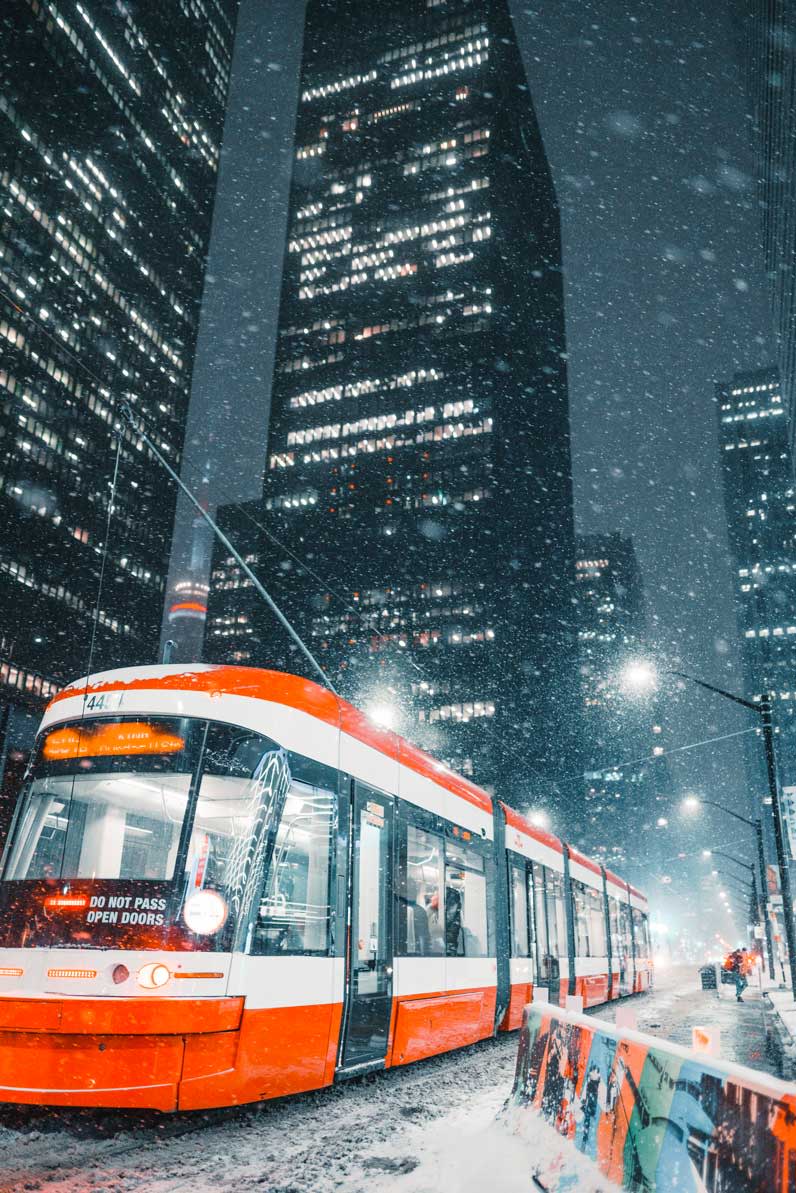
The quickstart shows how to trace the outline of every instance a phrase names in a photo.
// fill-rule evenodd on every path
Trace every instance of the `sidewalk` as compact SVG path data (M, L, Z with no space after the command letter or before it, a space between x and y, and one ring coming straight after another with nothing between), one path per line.
M796 1006L790 988L782 990L767 990L765 1001L765 1015L772 1052L775 1056L782 1077L787 1080L796 1080Z
M656 973L656 987L652 992L621 1000L618 1005L636 1012L638 1030L690 1048L692 1044L692 1029L697 1026L719 1028L721 1033L719 1054L722 1059L745 1065L774 1076L781 1076L775 1057L771 1057L767 1045L765 1005L759 989L749 986L741 1003L736 1002L733 986L723 986L720 991L713 990L703 991L696 966L665 969ZM614 1023L617 1003L595 1008L589 1012Z

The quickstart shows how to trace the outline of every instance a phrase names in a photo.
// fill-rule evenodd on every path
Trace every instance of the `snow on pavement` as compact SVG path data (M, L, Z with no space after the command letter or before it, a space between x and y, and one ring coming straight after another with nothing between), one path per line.
M134 1117L115 1113L6 1109L0 1117L0 1192L37 1191L48 1193L243 1193L247 1190L287 1193L478 1193L533 1193L532 1170L557 1168L557 1157L568 1152L555 1132L530 1113L513 1109L501 1113L512 1086L518 1039L516 1032L453 1054L298 1097L247 1108L196 1115ZM579 1156L567 1168L576 1183L557 1186L583 1193L606 1193L610 1186Z
M386 1182L414 1172L451 1127L447 1119L452 1112L481 1108L480 1097L490 1097L495 1113L511 1091L518 1039L512 1034L448 1055L293 1098L236 1110L197 1115L164 1116L6 1108L0 1114L0 1191L40 1190L44 1193L118 1193L229 1193L252 1189L278 1193L361 1193L388 1188Z
M691 1047L693 1027L707 1025L720 1028L720 1057L778 1077L778 1064L768 1049L763 1003L760 991L753 981L745 995L743 1004L736 1003L733 987L725 986L717 990L702 991L697 966L661 967L657 972L655 987L649 993L592 1008L588 1013L613 1023L619 1006L627 1007L636 1013L638 1031L661 1037L686 1047Z
M454 1111L435 1124L433 1132L419 1127L415 1150L420 1162L410 1175L402 1176L378 1186L380 1193L480 1193L488 1189L495 1193L529 1193L537 1188L531 1177L538 1175L551 1193L608 1193L619 1188L604 1178L595 1165L583 1157L550 1126L527 1109L504 1105L505 1099L496 1099L494 1091L480 1095L467 1108Z

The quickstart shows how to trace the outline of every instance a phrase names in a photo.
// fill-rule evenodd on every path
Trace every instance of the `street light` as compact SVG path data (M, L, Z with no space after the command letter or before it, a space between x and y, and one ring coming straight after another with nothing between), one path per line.
M383 728L392 729L396 723L396 712L394 708L388 704L384 703L382 704L376 704L367 708L367 714L372 721Z
M527 819L536 827L546 829L550 828L550 818L547 812L538 808L527 813Z
M622 671L622 685L626 688L639 694L645 694L654 690L657 686L658 675L656 669L649 661L642 659L633 659L626 663Z
M724 879L735 883L749 893L754 903L756 894L756 892L754 885L740 877L725 871L722 874Z
M755 713L760 718L774 831L778 872L783 904L783 916L791 979L792 996L796 1002L796 935L789 873L784 841L784 832L777 777L771 699L770 694L764 695L759 702L752 702L679 670L665 669L663 673L686 681ZM627 665L624 672L626 684L637 691L651 690L656 684L656 670L647 660L638 660ZM755 826L755 822L723 808L727 812L746 823ZM761 880L765 891L764 855L762 861ZM773 952L768 955L773 977ZM762 826L758 840L762 849Z
M770 977L774 979L775 971L771 925L767 910L767 881L763 840L762 823L760 818L752 820L731 809L719 802L706 797L689 794L682 799L681 807L688 812L697 811L703 804L714 807L755 831L759 872L759 892L757 902L760 917L763 920ZM712 852L721 853L717 850L704 850L702 856L709 857Z

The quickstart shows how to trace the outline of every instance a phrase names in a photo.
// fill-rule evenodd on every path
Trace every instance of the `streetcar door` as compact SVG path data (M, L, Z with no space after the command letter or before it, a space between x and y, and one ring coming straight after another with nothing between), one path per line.
M352 821L352 851L351 910L344 1026L339 1071L344 1073L377 1066L386 1058L392 1003L392 969L393 959L391 883L393 839L393 806L391 797L357 782L354 793Z
M635 962L633 944L632 917L630 905L623 900L619 903L620 976L619 991L621 996L631 995L635 988Z

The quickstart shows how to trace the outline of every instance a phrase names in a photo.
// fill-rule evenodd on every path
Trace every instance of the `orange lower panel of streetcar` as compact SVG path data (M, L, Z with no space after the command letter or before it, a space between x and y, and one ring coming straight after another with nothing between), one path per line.
M320 1088L334 1081L342 1005L243 1010L243 999L181 1001L168 999L146 1000L144 1019L132 1026L142 1005L125 1006L126 999L115 1002L0 999L0 1099L5 1102L162 1110L196 1110L268 1099ZM396 1000L393 1035L388 1066L408 1063L470 1044L493 1034L495 988ZM55 1024L62 1012L65 1017L60 1031Z
M150 1109L166 1111L202 1109L266 1099L318 1088L333 1081L341 1012L340 1005L243 1011L243 999L203 1000L187 1004L178 1000L146 1000L147 1024L131 1030L132 1008L119 1001L98 1006L95 1002L81 1000L79 1016L71 1013L77 1007L56 1001L0 1000L0 1100L17 1103ZM53 1016L63 1009L71 1014L61 1031L52 1029Z

